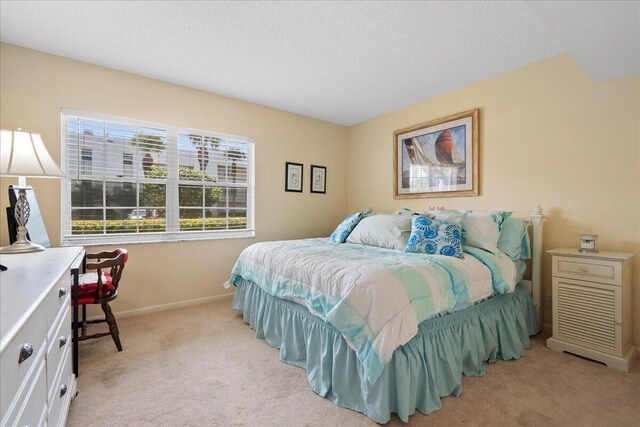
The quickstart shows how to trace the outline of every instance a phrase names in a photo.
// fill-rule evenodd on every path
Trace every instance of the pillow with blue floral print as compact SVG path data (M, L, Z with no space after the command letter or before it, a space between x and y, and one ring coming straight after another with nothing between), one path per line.
M371 210L365 210L367 211L358 212L348 215L338 226L330 236L329 240L336 243L344 243L349 235L360 221L360 220L371 213Z
M448 256L460 258L464 258L462 247L462 229L460 223L441 221L416 215L412 217L412 230L405 251L409 252Z

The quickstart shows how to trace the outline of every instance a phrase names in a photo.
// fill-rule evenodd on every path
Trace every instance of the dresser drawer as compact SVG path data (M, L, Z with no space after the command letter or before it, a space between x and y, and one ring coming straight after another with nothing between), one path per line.
M585 259L573 257L553 256L553 276L600 283L622 286L622 271L620 262L606 260L592 259Z
M21 389L25 381L39 361L44 360L44 356L46 352L46 317L45 312L40 305L9 344L1 355L0 366L0 373L2 392L1 406L0 409L2 414L6 414L14 400L9 394L11 392L16 396L22 393ZM25 359L20 363L21 355ZM25 357L30 353L30 356ZM30 346L30 352L28 350Z
M58 323L54 326L53 330L50 334L51 337L48 343L46 358L47 362L47 376L48 392L49 396L53 395L54 380L59 372L62 368L63 356L71 344L70 311L70 307L68 306L63 311L63 316L58 318Z
M26 383L18 400L18 405L14 407L12 413L3 419L3 425L10 426L45 426L47 412L46 397L46 377L45 360L38 361L35 367L35 375Z
M63 365L61 370L54 384L54 392L49 399L49 403L48 426L65 426L66 419L72 395L75 391L75 378L73 377L71 363L71 348L67 347L62 360Z
M71 274L66 272L53 288L47 295L44 301L44 305L46 312L47 319L46 320L49 326L53 325L60 313L62 308L70 304L71 292Z

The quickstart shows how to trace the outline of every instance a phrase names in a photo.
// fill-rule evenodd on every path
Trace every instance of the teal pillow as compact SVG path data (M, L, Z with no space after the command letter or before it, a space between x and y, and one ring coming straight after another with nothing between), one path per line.
M412 230L405 250L406 252L423 253L456 257L463 258L462 241L462 230L460 224L455 222L448 222L431 219L421 216L412 216Z
M530 240L527 231L527 223L520 219L511 217L506 219L502 225L497 246L499 250L508 255L514 261L531 258L530 245Z
M360 221L363 218L372 211L368 210L366 211L358 212L348 215L338 226L330 236L329 240L336 243L344 243L349 235Z

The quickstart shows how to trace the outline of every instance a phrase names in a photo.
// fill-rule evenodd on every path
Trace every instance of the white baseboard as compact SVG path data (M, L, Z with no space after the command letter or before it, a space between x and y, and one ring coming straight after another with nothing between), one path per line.
M220 295L211 296L193 299L169 303L157 305L136 309L117 312L113 312L116 318L121 318L135 316L152 313L173 309L191 306L225 299L233 297L234 293L233 292ZM96 320L103 319L105 315L97 315L86 318L89 320Z

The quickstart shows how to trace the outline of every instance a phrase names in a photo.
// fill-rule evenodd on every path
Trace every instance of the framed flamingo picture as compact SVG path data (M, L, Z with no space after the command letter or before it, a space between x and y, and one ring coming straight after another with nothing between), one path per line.
M478 122L479 108L445 117L395 131L393 138L394 168L394 198L452 197L459 196L475 196L479 195L478 180Z

